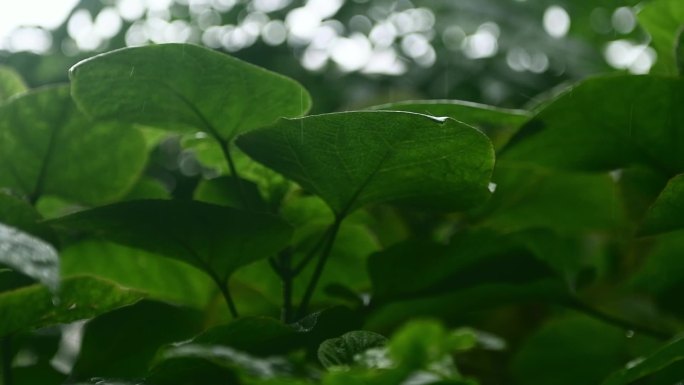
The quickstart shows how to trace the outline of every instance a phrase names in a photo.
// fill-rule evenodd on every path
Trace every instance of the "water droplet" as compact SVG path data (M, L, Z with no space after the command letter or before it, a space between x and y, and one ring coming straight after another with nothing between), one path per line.
M629 338L633 338L635 334L636 333L632 330L627 330L625 334L626 337Z

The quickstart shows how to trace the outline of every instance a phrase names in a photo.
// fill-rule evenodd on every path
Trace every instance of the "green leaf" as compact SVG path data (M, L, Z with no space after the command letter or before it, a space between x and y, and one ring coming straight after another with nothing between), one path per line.
M676 39L675 53L678 73L680 76L684 76L684 20L682 20L682 25L679 30Z
M54 245L57 245L57 237L53 230L48 226L40 221L44 220L39 213L27 202L21 199L0 192L0 219L6 225L13 227L44 240Z
M44 285L32 285L13 290L0 293L0 311L3 315L0 319L0 337L20 331L89 318L105 313L114 309L135 303L143 297L141 293L121 287L108 281L88 276L79 276L65 279L61 282L59 295L55 297Z
M680 365L684 359L684 338L679 337L669 342L652 354L646 357L637 359L622 369L612 374L602 385L625 385L630 384L636 381L665 370L671 366ZM681 370L677 379L681 381Z
M256 261L273 255L288 244L291 234L291 228L283 221L272 215L244 211L195 201L163 200L143 200L124 202L84 211L51 221L51 223L71 229L87 231L122 244L186 262L206 272L224 284L230 275L239 268Z
M545 167L570 169L610 171L636 163L648 166L666 175L672 176L684 170L684 136L679 134L684 123L684 79L649 76L611 76L590 79L570 88L539 111L537 115L514 136L501 158L507 160L532 162Z
M146 293L147 297L200 308L205 308L210 302L215 292L214 284L205 273L186 263L168 258L163 258L159 255L113 243L97 240L85 240L68 246L60 252L61 266L61 273L63 277L86 274L105 278L126 287Z
M89 204L103 203L119 197L134 184L146 161L145 145L141 134L131 127L111 122L96 122L89 119L77 110L70 98L68 86L57 86L29 92L11 100L0 107L0 158L4 166L0 169L0 187L9 188L27 196L34 201L44 194L51 194L67 199Z
M652 235L660 233L672 231L684 228L684 174L680 174L671 179L646 213L639 232L642 235Z
M196 310L150 301L142 301L130 306L115 310L89 321L85 327L79 356L71 373L73 379L85 379L97 376L126 379L140 378L146 376L148 368L157 351L164 345L178 341L186 340L201 331L203 322L202 312Z
M450 210L462 209L481 203L489 196L488 185L494 161L494 154L489 140L478 130L450 119L439 119L413 113L378 111L327 114L295 119L282 119L272 126L243 135L237 142L240 148L256 160L292 179L308 190L322 197L336 213L343 216L363 205L390 201Z
M270 124L278 118L301 116L307 112L311 103L308 93L295 81L220 53L199 46L184 44L161 44L116 50L80 62L70 70L74 98L81 108L89 114L98 117L110 118L173 130L193 132L199 130L204 131L221 141L227 142L244 132Z
M504 109L481 104L456 100L419 100L417 101L406 101L371 107L371 109L400 111L405 111L440 117L445 116L478 128L488 136L497 150L504 146L510 138L531 116L528 111Z
M4 66L0 66L0 103L4 102L12 96L26 91L27 87L21 77L13 68Z
M17 229L0 223L0 264L3 264L36 280L47 286L53 292L57 292L59 285L59 258L57 252L53 246L42 240Z
M513 284L521 284L550 278L555 276L548 266L539 260L529 251L499 234L486 231L466 233L452 239L448 246L420 240L412 240L397 244L372 255L367 263L373 286L374 300L381 302L390 300L420 298L461 290L479 285L508 283Z
M253 182L243 179L238 184L235 178L231 176L224 176L208 180L202 180L195 191L194 198L200 201L237 208L246 209L243 199L241 195L241 191L248 203L247 206L253 210L260 211L268 211L266 203L261 196L257 185Z
M641 24L651 36L651 44L657 52L657 61L651 70L651 73L658 74L677 75L678 71L675 49L682 26L684 26L684 4L678 0L654 0L646 4L638 15L638 19Z
M334 367L349 367L354 365L356 361L355 356L360 355L370 349L375 348L384 347L388 338L374 332L362 331L353 331L346 333L339 337L326 340L320 345L317 354L319 361L325 368L330 369Z

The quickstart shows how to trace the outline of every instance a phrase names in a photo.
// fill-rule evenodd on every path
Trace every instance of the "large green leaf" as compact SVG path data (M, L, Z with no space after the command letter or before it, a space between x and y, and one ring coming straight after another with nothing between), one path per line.
M0 103L2 103L8 99L12 96L26 91L27 87L24 82L20 75L13 69L9 67L0 66Z
M73 379L87 379L93 377L104 377L133 379L145 376L150 363L158 349L167 344L188 339L202 330L202 312L193 309L178 307L162 303L149 301L142 301L131 306L115 310L92 320L85 325L80 354L71 373Z
M402 111L414 112L438 117L445 116L465 123L480 129L490 138L496 149L501 148L510 138L531 116L529 112L522 110L503 109L475 103L455 100L419 100L394 103L371 107L371 109Z
M665 370L671 366L679 365L679 371L678 378L671 378L674 382L667 382L672 384L684 378L681 371L681 364L684 359L684 338L679 337L671 341L652 354L644 358L639 359L626 367L612 374L602 385L626 385L634 383L638 380Z
M26 275L44 284L53 292L57 291L59 284L59 258L57 252L52 245L42 240L17 229L0 223L0 263Z
M280 117L292 117L304 115L310 107L310 98L307 92L295 81L220 53L199 46L184 44L162 44L142 47L120 49L82 61L72 68L70 72L75 100L88 114L154 126L171 130L193 131L202 130L223 141L228 141L242 133L271 123Z
M611 170L637 163L646 165L666 175L672 176L684 170L684 137L680 128L684 126L684 79L649 76L611 76L587 80L569 89L541 109L537 115L514 136L501 158L531 162L548 167L589 170Z
M54 295L44 286L38 284L0 293L0 336L31 329L93 317L120 307L135 303L143 297L142 293L127 289L105 280L87 276L78 276L65 279L61 282L59 296Z
M673 231L684 228L684 174L680 174L671 179L653 204L646 213L640 231L641 235L651 235L663 232Z
M123 286L146 293L147 297L200 308L205 308L210 302L215 292L214 284L205 273L188 264L169 258L161 258L159 255L109 242L89 239L68 246L60 251L61 267L61 273L63 277L87 274L105 278L118 283Z
M672 75L676 75L678 71L675 53L675 48L678 42L679 34L684 24L684 4L678 0L654 0L646 4L638 15L639 22L651 36L651 45L655 48L657 55L657 61L652 69L652 73L658 73Z
M481 203L489 196L488 185L494 162L494 156L491 144L484 134L469 126L447 118L435 118L413 113L381 111L362 111L319 115L296 119L282 119L272 126L249 133L238 139L238 145L253 158L299 183L304 188L319 195L339 215L344 215L366 204L393 201L449 210L463 209Z
M160 200L141 200L124 202L100 207L63 217L51 222L63 227L90 232L122 244L135 247L192 264L211 275L215 279L224 283L236 269L253 262L273 255L287 245L290 239L291 229L285 222L272 215L245 211L194 201Z
M0 107L0 159L3 165L0 169L0 187L12 189L35 200L44 194L50 194L82 203L95 204L110 201L120 196L133 185L146 161L144 140L139 132L128 126L111 122L95 122L78 111L70 98L68 86L57 86L29 92L11 100Z

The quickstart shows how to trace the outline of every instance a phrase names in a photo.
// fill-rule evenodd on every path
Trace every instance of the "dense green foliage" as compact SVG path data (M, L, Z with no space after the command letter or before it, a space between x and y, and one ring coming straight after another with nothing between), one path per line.
M513 110L454 100L416 100L376 106L363 110L307 115L313 100L298 82L207 48L185 44L164 44L116 50L87 59L70 69L71 84L30 89L15 71L0 67L0 323L2 384L188 384L395 385L399 384L674 385L684 381L684 259L684 81L679 76L684 6L675 0L664 0L645 7L640 20L651 33L661 60L650 75L612 74L591 78L548 96L531 110ZM191 193L179 197L153 167L155 152L171 144L181 144L193 157L199 181Z

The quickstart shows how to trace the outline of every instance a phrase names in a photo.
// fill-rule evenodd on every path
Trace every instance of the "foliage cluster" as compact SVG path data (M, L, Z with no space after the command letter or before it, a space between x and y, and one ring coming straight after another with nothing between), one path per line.
M82 61L70 70L71 83L29 90L9 68L0 70L0 286L0 326L3 385L32 384L378 384L535 384L674 385L684 380L684 340L676 335L684 325L681 295L684 290L684 109L682 28L661 21L684 13L684 7L674 0L654 3L641 14L644 27L653 31L654 47L665 62L651 75L612 75L592 78L549 96L532 111L503 109L455 100L408 101L359 110L307 116L312 103L309 93L295 81L209 49L187 44L163 44L117 50ZM196 155L180 166L203 177L190 199L171 199L168 183L147 165L171 135Z

